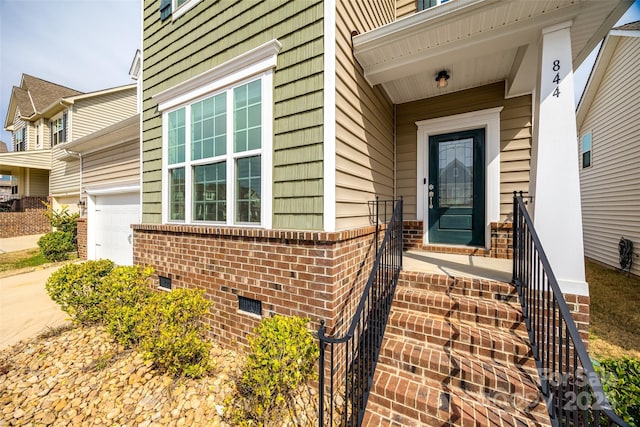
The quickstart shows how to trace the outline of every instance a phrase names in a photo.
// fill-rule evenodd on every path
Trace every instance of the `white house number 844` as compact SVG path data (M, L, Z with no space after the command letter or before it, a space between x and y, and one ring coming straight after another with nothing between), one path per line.
M553 83L556 85L555 89L552 94L554 96L558 98L560 94L559 87L560 80L561 81L559 72L560 68L560 61L556 59L556 60L553 61L553 65L552 70L556 73L553 79Z

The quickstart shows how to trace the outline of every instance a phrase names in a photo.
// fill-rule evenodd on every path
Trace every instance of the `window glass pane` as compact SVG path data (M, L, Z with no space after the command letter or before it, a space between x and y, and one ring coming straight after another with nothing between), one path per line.
M196 166L193 169L194 176L193 193L193 221L226 221L226 162L221 162L213 164Z
M191 160L196 160L208 158L226 154L226 144L218 144L213 136L220 136L223 140L226 136L226 110L219 106L226 106L226 93L222 93L213 97L205 99L192 105L191 125L192 129L191 143L192 149L191 156Z
M257 80L238 87L234 89L234 153L261 148L261 80Z
M236 163L236 222L259 223L261 218L261 205L260 201L261 195L261 156L250 157L238 159Z
M586 152L591 150L592 144L591 137L591 133L586 133L588 134L583 135L582 140L582 152Z
M181 108L168 114L168 164L173 164L185 162L185 109Z
M175 168L169 170L169 216L171 220L185 220L185 212L184 208L185 204L185 168Z

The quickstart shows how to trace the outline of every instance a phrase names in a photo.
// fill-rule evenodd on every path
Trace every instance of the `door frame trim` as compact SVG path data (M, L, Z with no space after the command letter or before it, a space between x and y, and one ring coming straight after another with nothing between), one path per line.
M428 221L428 215L424 215L428 209L426 196L429 168L428 148L429 144L429 136L481 128L485 128L485 247L489 250L491 242L491 222L499 222L500 216L500 113L504 107L498 107L432 119L417 121L417 137L416 216L418 220ZM428 233L428 223L423 228L423 244L429 244Z

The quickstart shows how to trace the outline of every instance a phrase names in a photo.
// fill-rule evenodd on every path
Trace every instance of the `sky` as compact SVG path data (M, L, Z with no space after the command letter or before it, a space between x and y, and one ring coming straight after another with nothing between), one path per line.
M141 0L0 0L0 120L0 140L6 142L10 150L11 133L3 131L12 87L20 85L23 72L83 92L90 92L133 83L129 72L136 50L141 47Z
M8 143L10 149L11 134L3 130L12 87L20 85L21 74L25 73L84 92L89 92L133 83L128 73L136 51L141 45L141 0L0 0L0 118L2 122L0 129L0 140ZM597 53L597 47L592 54L575 73L576 103L579 99ZM640 0L637 0L617 25L640 20Z

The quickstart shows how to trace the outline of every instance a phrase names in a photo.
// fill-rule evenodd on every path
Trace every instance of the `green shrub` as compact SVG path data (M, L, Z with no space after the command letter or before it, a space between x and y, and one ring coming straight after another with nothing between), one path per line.
M239 399L231 411L234 424L262 425L275 422L282 417L282 410L290 403L294 393L298 388L316 377L315 364L319 355L319 350L314 338L306 326L310 320L297 317L276 316L263 320L248 339L250 348L242 375L238 382Z
M632 427L640 427L640 359L627 357L621 358L600 360L596 365L596 369L601 378L605 393L615 412L625 420Z
M79 217L79 213L70 213L67 205L62 205L60 210L56 211L53 210L51 205L47 203L44 203L47 208L46 214L51 225L58 231L68 232L72 234L75 240L77 233L77 221Z
M211 303L204 298L204 292L190 289L176 289L170 292L155 293L146 305L140 332L141 338L140 347L146 360L152 360L155 365L173 375L182 375L190 377L200 377L210 369L210 361L209 356L210 344L205 338L206 330L201 318L209 311Z
M69 259L69 253L74 252L77 250L73 235L69 232L61 231L53 231L42 236L37 242L43 255L47 260L55 262Z
M88 324L101 321L104 313L104 308L102 303L103 295L99 290L101 282L106 275L113 269L113 263L108 260L99 260L97 261L89 261L79 264L68 264L62 267L52 274L47 281L45 287L52 300L61 306L62 310L69 314L75 323Z
M142 316L146 315L146 307L150 302L152 292L150 288L150 279L154 269L137 266L120 266L113 269L103 280L100 287L104 303L104 321L107 332L111 334L117 342L127 348L137 345L141 338L142 331L140 327L143 323Z

